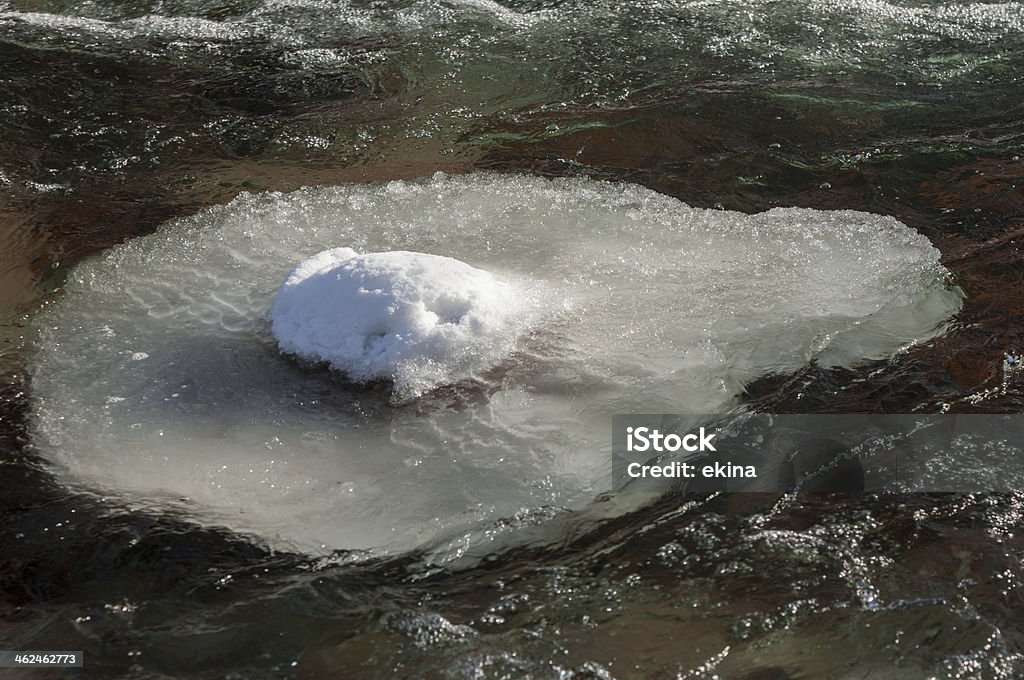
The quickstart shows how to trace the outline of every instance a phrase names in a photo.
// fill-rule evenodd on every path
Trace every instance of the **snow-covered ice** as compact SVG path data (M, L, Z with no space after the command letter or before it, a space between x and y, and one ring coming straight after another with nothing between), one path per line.
M886 357L941 333L962 302L928 239L890 217L852 212L783 208L753 215L695 208L642 187L589 180L483 174L244 196L132 240L75 266L61 292L32 318L32 440L60 482L141 507L251 534L274 546L318 553L348 548L384 554L426 547L441 555L493 550L501 542L560 535L555 515L581 522L588 512L615 512L611 503L591 503L610 483L610 417L623 413L720 413L736 407L745 387L762 376L795 372L810 363L849 367ZM362 377L389 374L413 390L475 378L399 406L382 386L355 389L335 371L305 365L282 353L291 332L298 348ZM290 270L307 260L294 274L296 301L279 291ZM352 249L315 255L336 245Z
M487 369L511 351L517 337L536 316L536 302L531 290L449 257L405 251L358 254L348 247L325 250L301 262L291 271L278 291L271 313L273 333L283 351L311 361L326 362L355 381L391 380L396 394L405 399L419 395L429 389Z

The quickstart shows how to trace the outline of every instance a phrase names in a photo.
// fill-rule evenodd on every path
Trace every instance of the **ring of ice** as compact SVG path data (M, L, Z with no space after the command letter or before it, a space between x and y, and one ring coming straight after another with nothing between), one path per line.
M312 552L359 548L385 553L427 546L438 560L566 530L560 519L615 510L592 500L609 485L610 419L616 413L711 413L733 408L745 386L762 375L796 370L810 362L845 366L888 356L940 332L962 302L927 239L892 218L854 212L777 209L754 215L698 209L641 187L577 179L552 180L514 175L435 176L429 180L302 190L289 194L243 195L77 265L60 294L35 314L32 363L33 439L59 479L69 485L256 536L272 545ZM356 390L334 371L313 369L289 356L289 351L331 363L352 379L388 378L408 397L468 379L481 396L449 409L444 402L396 406L375 390Z

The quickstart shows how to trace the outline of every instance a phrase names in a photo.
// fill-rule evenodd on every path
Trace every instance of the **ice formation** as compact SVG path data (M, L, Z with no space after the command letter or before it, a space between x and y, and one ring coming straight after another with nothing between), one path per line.
M355 381L389 380L400 397L416 397L426 390L485 369L512 350L517 335L528 326L531 308L529 290L496 279L492 274L449 257L404 251L360 254L349 248L336 248L318 253L298 265L287 277L278 292L272 309L273 333L283 351L313 361L326 362Z
M62 293L36 314L32 385L34 441L60 481L159 512L175 512L253 535L275 546L313 552L358 548L387 553L432 545L432 554L460 555L552 529L563 508L610 513L611 504L590 502L609 485L611 416L620 413L711 413L734 407L745 386L762 375L795 371L811 362L842 367L882 358L941 332L962 301L928 240L892 218L856 212L777 209L755 215L696 209L642 187L586 180L486 174L242 196L84 261L72 270ZM281 354L268 318L277 290L297 263L334 244L353 249L321 256L329 272L348 265L352 277L336 284L353 286L380 265L391 285L380 293L426 301L448 288L475 292L459 303L449 300L431 312L449 323L462 308L484 328L450 355L430 333L459 333L426 323L421 341L381 345L405 361L398 378L414 386L456 381L501 354L501 370L477 375L481 397L458 408L422 402L398 408L372 390L351 390L329 370L310 370ZM370 335L418 323L371 304L360 317ZM360 303L330 297L306 319L336 319ZM413 260L441 267L407 291L398 286ZM527 312L509 308L506 287L529 291ZM371 375L391 368L364 358L346 369ZM390 251L433 253L437 256L371 255ZM306 317L294 309L276 319Z

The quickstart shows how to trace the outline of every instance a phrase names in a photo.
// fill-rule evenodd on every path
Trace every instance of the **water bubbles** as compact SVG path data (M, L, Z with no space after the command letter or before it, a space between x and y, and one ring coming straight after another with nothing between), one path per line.
M138 609L137 605L126 599L121 600L121 601L104 605L104 610L109 613L121 615L133 614Z
M475 629L467 625L455 624L443 616L437 613L403 613L391 624L394 629L410 637L416 645L425 648L447 643L457 643L476 637L477 633Z

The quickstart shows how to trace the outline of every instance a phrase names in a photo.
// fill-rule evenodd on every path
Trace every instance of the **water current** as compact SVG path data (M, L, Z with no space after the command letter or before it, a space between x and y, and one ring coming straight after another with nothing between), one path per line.
M1024 494L607 494L611 414L625 412L1017 413L1024 407L1024 384L1009 359L1024 351L1024 267L1019 243L1024 231L1024 3L786 0L743 2L184 0L0 0L0 514L0 648L85 650L84 677L387 678L1014 678L1024 676ZM288 269L319 250L337 246L443 254L530 286L544 310L490 369L400 404L381 386L359 387L278 354L266 314Z

